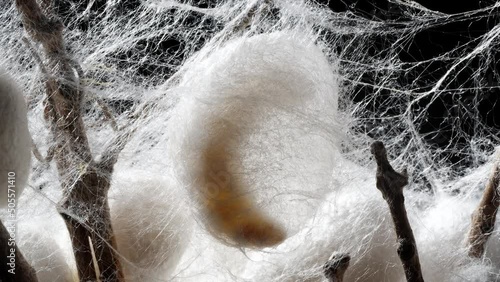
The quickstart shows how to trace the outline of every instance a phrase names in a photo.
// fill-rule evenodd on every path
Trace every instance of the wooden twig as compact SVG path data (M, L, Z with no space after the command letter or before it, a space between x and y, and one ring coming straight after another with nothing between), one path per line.
M424 282L420 264L416 242L408 218L404 203L403 187L408 184L408 178L406 170L401 173L396 172L389 163L385 147L382 142L376 141L371 146L371 151L375 158L377 163L376 184L377 188L381 191L383 197L388 204L393 221L399 245L397 252L402 263L407 281L416 282Z
M110 122L111 126L114 131L118 131L118 126L116 121L108 106L107 106L101 98L97 97L92 97L94 98L104 114L105 120L107 120Z
M15 244L15 241L11 241L11 237L7 229L0 220L0 281L5 282L13 282L17 281L30 282L36 282L38 281L35 270L31 267L24 257ZM14 253L13 261L10 260ZM12 254L11 249L15 249ZM13 273L8 271L10 270L15 272Z
M92 241L90 237L88 237L89 243L91 250L91 251L93 262L94 267L96 272L97 282L101 282L100 277L101 277L100 272L100 271L96 256L95 257L95 252L94 250Z
M345 272L348 267L350 262L350 258L349 254L343 253L333 253L324 267L324 273L329 282L342 282Z
M45 106L45 115L50 125L52 135L55 140L54 158L57 166L63 191L63 197L59 204L58 210L65 221L71 238L80 281L95 281L99 279L106 281L123 281L123 276L119 262L116 256L116 246L111 225L107 196L113 170L113 163L104 167L97 164L93 159L83 122L81 108L84 93L80 82L82 78L83 72L77 63L70 58L66 51L62 34L63 26L59 20L52 16L43 14L51 9L45 8L43 12L36 0L15 0L16 5L22 17L25 29L32 39L43 46L46 60L44 68L48 73L45 78L45 86L47 94L47 102ZM92 253L88 237L94 244L95 252L101 277L96 277L96 270L92 262ZM113 155L107 159L117 160L117 156ZM119 150L114 149L113 154L119 154Z
M478 207L472 217L471 227L468 236L469 256L473 258L480 258L483 256L486 242L494 230L497 211L500 204L499 188L500 178L500 150L497 154L497 159L495 163L493 171L489 179Z
M36 144L33 139L31 140L32 144L32 152L35 157L39 162L44 163L49 163L52 161L55 154L55 146L50 146L45 157L43 157Z
M44 163L45 163L46 158L43 157L38 148L32 137L31 141L32 145L32 152L36 159L41 162Z

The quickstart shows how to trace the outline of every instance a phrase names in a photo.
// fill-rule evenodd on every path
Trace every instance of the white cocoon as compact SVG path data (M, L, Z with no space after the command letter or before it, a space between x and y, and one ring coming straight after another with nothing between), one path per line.
M15 84L12 78L0 70L0 207L7 206L7 201L9 184L14 184L15 192L8 194L19 196L26 184L29 175L31 155L31 138L28 129L26 104L23 96L21 92Z
M168 178L159 176L146 175L137 171L116 174L109 195L112 224L123 269L127 281L166 281L178 263L191 237L193 221L189 218L189 210L185 203Z
M272 253L256 253L248 255L255 263L246 269L245 277L255 281L326 281L323 271L323 266L333 252L349 253L352 259L344 277L346 281L399 281L403 274L396 251L397 246L396 237L393 230L391 218L386 204L375 187L374 179L369 179L367 170L340 159L336 176L341 187L326 197L315 215L305 224L300 232L286 241Z
M20 249L28 262L35 270L39 282L61 282L76 281L77 274L74 262L70 239L67 232L60 232L64 231L65 225L61 224L56 225L54 220L39 220L25 221L19 227L22 232L17 240L20 244ZM61 235L64 239L60 241ZM55 227L57 230L50 230Z
M344 277L344 282L361 281L371 282L386 281L398 282L406 281L400 259L397 254L397 240L388 207L381 194L375 187L374 172L363 169L344 160L338 174L340 189L327 196L315 216L304 226L303 230L283 243L272 253L255 252L248 255L254 263L245 269L245 277L253 281L325 281L323 266L333 252L350 253L351 261ZM491 237L488 243L486 254L483 260L468 259L465 241L470 222L470 216L477 205L477 199L454 197L443 195L427 195L417 192L405 191L408 214L415 236L425 281L496 281L500 262L491 251L498 248L499 239Z
M200 208L200 216L210 232L225 243L242 247L268 247L281 243L285 238L298 230L305 219L314 214L318 200L328 192L331 187L333 168L337 154L336 110L338 92L335 71L311 37L300 33L277 32L232 40L209 54L201 52L198 57L189 63L186 71L175 91L180 95L180 101L174 110L169 130L170 134L168 146L175 174L179 176L180 183L194 195Z

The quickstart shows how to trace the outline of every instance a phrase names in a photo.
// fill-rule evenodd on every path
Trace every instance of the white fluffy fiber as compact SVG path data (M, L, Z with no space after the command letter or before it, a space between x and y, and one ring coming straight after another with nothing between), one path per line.
M49 218L38 218L34 219L24 219L18 226L18 236L19 248L32 267L36 270L39 281L50 281L57 282L76 281L76 269L74 265L74 260L70 253L71 249L71 244L68 232L64 232L65 225L63 221L55 221ZM57 215L54 210L53 216Z
M24 188L28 178L30 170L31 150L31 138L28 128L26 104L22 93L11 77L7 73L0 69L0 208L6 206L8 194L12 194L19 197ZM15 173L15 188L13 193L8 193L9 177L10 172Z
M182 191L177 191L170 178L139 171L124 171L115 176L109 195L110 208L113 228L115 233L119 256L127 281L164 281L171 276L190 241L194 222L186 211L186 201L182 199ZM29 263L36 269L38 278L42 282L55 282L76 281L76 268L71 249L71 243L63 220L59 217L55 207L55 203L36 191L28 190L20 205L18 232L20 248Z
M337 173L341 188L327 197L316 215L306 224L301 232L281 245L271 254L258 253L249 257L257 263L246 271L247 277L262 281L323 281L322 270L324 263L333 252L348 252L352 257L350 265L345 274L345 281L405 281L401 263L396 253L397 243L392 221L386 203L376 189L372 171L363 169L347 161L343 161L342 165L338 167ZM470 217L477 203L476 199L452 197L444 195L422 197L422 195L406 191L406 203L418 247L424 278L427 281L496 281L500 265L498 258L498 238L493 238L489 241L485 258L481 261L468 259L465 247L465 240L469 225Z
M129 98L150 105L147 119L141 119L134 139L125 148L115 169L109 200L118 249L128 281L324 281L322 266L333 252L349 252L352 258L344 281L404 281L402 267L396 253L396 240L387 205L375 187L375 166L367 153L370 138L349 132L349 119L362 123L362 116L350 116L351 105L345 92L353 91L342 83L359 75L358 81L377 62L366 60L365 50L344 49L354 52L352 57L333 49L334 42L320 36L320 31L354 35L363 40L364 30L353 29L354 23L347 16L337 17L312 4L297 0L274 1L280 11L280 21L267 21L257 16L249 33L232 34L233 39L221 42L211 39L210 31L176 29L188 17L189 5L170 2L145 1L143 7L130 17L141 21L116 21L110 16L81 40L81 34L71 33L67 37L77 59L93 80L88 82L88 91L106 98ZM463 247L471 215L492 165L488 164L463 172L465 176L434 179L435 195L407 191L407 207L418 246L425 281L500 281L500 244L496 230L489 240L484 260L469 260ZM29 262L36 268L41 282L74 281L75 267L67 231L55 208L61 193L54 165L35 164L30 188L21 197L19 208L19 245ZM214 228L214 216L204 206L203 184L212 169L223 168L239 185L237 191L251 203L253 210L263 215L277 228L284 231L283 242L274 239L272 248L245 247L244 240L220 232L224 228ZM163 31L182 35L185 42L204 39L207 43L198 53L192 47L175 77L159 87L132 79L133 70L122 71L113 64L113 54L146 36L163 36ZM35 98L29 115L38 143L45 141L40 135L50 136L41 118L43 107L36 90L44 86L37 82L37 71L26 71L27 65L17 61L19 47L10 49L4 59ZM98 153L112 134L109 124L90 112L85 118L93 151ZM225 25L243 10L239 1L196 12ZM17 26L9 16L14 10L5 10L0 19L9 23L0 29L8 38L19 36L11 31ZM206 162L205 156L213 148L227 152L219 163ZM418 150L418 140L384 140L389 146L402 143ZM413 165L419 158L416 153L409 159L394 157L396 165ZM162 7L174 5L177 13L166 16ZM161 24L169 17L174 17L169 30ZM402 119L401 125L407 131L412 120ZM116 117L118 124L129 118L123 114ZM452 196L445 191L459 190L462 193ZM362 29L368 21L357 23L356 28ZM430 171L438 177L442 171Z
M285 227L287 234L294 234L305 219L311 216L317 206L318 200L334 188L331 183L334 164L338 157L336 147L340 133L336 130L337 92L336 74L319 48L314 45L312 38L301 33L275 32L231 41L205 58L191 64L174 91L182 97L173 113L167 146L174 165L174 175L178 176L182 185L200 202L217 201L218 193L235 190L257 204L262 211ZM216 220L201 207L208 229L215 228Z
M120 254L127 278L131 281L163 281L171 279L182 281L213 281L245 279L267 281L323 281L322 266L333 251L349 252L353 258L346 275L346 281L403 281L404 277L396 251L396 241L386 204L375 187L373 170L362 168L342 158L336 150L335 121L335 94L328 98L336 89L334 73L319 49L307 41L307 36L289 33L274 33L235 40L219 50L225 54L213 53L188 71L175 91L179 91L181 99L170 121L168 147L173 153L173 175L164 177L137 171L126 171L116 174L110 196L110 206ZM243 171L246 183L253 184L248 189L263 210L288 229L289 238L274 249L242 251L220 243L206 232L201 220L194 220L191 213L193 202L186 199L181 187L186 187L189 194L195 194L197 188L190 186L200 174L198 167L200 150L225 128L206 127L210 119L227 119L241 143L229 143L237 153L236 163L231 169ZM500 267L495 255L481 262L468 261L462 246L475 200L441 196L434 198L410 194L406 200L418 243L425 278L431 281L487 281ZM64 269L63 261L68 252L32 248L26 255L39 272L41 281L65 281L59 277L75 271ZM40 242L24 235L23 239L39 246ZM31 234L48 235L35 227ZM489 244L494 248L497 242L493 237ZM52 238L46 244L57 245ZM179 181L170 180L180 175Z
M37 272L37 276L40 282L58 282L75 281L76 274L75 261L72 253L70 237L63 220L59 215L56 209L57 204L52 198L57 193L51 193L54 191L44 191L48 194L38 192L28 186L25 190L17 204L17 217L16 240L19 249L27 260Z
M181 257L191 238L192 226L194 222L186 211L186 202L182 200L173 182L166 177L151 175L138 171L129 171L125 174L119 173L116 178L109 195L112 224L121 261L127 281L148 281L165 280L166 277L170 277Z

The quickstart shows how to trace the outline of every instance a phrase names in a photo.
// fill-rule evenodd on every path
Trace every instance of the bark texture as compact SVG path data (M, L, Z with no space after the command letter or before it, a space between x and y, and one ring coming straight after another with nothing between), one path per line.
M406 170L401 173L396 172L390 164L387 158L387 153L384 144L379 141L375 141L371 147L371 151L375 158L377 164L376 183L377 188L381 191L383 197L388 204L393 221L399 245L397 251L399 257L402 263L407 281L412 282L424 282L423 278L419 258L417 247L411 226L408 219L404 202L403 187L408 184L408 178Z

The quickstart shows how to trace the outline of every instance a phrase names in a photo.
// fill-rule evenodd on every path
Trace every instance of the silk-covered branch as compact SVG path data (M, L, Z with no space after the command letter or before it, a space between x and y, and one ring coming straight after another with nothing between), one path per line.
M406 171L399 173L394 170L387 159L387 153L384 144L379 141L375 141L371 147L371 151L375 158L377 164L376 183L377 188L381 191L383 197L388 204L393 221L399 245L397 252L402 263L407 281L412 282L424 282L423 278L416 244L412 229L409 222L404 202L403 187L408 184L408 177Z
M45 61L42 68L45 72L45 87L47 96L44 115L50 125L55 144L54 156L63 190L63 197L59 204L58 209L65 221L71 237L80 281L94 281L98 280L93 262L91 247L89 243L89 237L93 243L100 273L99 279L105 281L122 281L123 277L117 255L110 218L107 196L114 165L120 150L113 151L114 156L107 156L105 165L94 161L88 141L82 117L81 109L84 93L81 83L83 72L77 63L67 54L63 38L63 24L49 12L50 1L44 2L44 10L40 7L36 0L16 0L16 5L22 17L24 27L31 39L43 46ZM119 148L124 147L121 143Z

